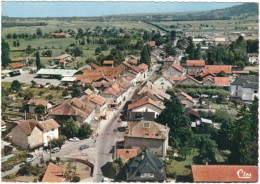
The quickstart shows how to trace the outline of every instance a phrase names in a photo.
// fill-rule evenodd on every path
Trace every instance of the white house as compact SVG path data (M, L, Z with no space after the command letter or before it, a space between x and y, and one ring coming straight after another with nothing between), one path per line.
M185 69L179 65L175 63L171 65L164 69L163 69L162 73L169 76L180 76L180 77L185 75L186 71L186 69Z
M157 102L149 98L148 98L141 100L129 105L128 106L128 111L137 112L154 112L155 114L155 119L158 116L165 107L162 103Z
M43 137L44 146L48 146L49 141L55 139L59 138L59 133L58 128L61 126L53 119L49 119L45 121L40 121L39 120L38 125L42 131Z
M233 98L239 98L244 101L253 101L255 96L258 97L258 91L259 83L258 76L242 76L238 78L230 84L230 96Z
M254 64L259 64L259 62L258 53L248 53L248 62L253 65Z
M169 77L168 79L168 76L163 74L154 81L154 85L159 89L163 91L167 91L165 90L172 88L174 84L174 80L173 82Z

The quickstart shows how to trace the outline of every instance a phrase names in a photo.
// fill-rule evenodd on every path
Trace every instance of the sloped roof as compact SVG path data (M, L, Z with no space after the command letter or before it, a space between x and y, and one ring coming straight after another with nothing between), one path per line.
M179 71L183 73L185 70L185 69L176 63L175 63L171 65L173 67Z
M56 165L51 162L49 162L49 164L41 182L64 182L65 180L65 176L64 178L65 173L65 169L64 169L61 167Z
M128 127L128 131L125 134L125 136L130 137L149 138L152 139L167 139L170 129L170 128L158 123L151 121L149 121L143 120L138 122L134 121L129 121Z
M138 73L142 71L142 69L134 65L129 64L127 61L124 61L123 64L129 68L133 70L133 71Z
M121 157L125 159L129 159L134 157L137 156L138 152L137 151L139 150L135 149L116 149L116 155Z
M197 117L198 118L200 118L200 114L196 111L191 108L188 108L188 113L193 115Z
M12 62L16 62L25 61L28 59L21 57L23 58L15 58L11 59Z
M205 60L187 60L186 63L186 65L192 67L190 66L201 67L205 66Z
M227 77L214 77L214 81L215 85L220 86L230 86L230 84L231 78Z
M209 76L207 76L203 78L202 83L204 83L209 80L213 83L214 83L214 80Z
M24 66L19 62L15 62L17 63L9 63L8 65L13 68L20 68Z
M124 93L131 85L130 81L126 79L126 78L122 76L123 77L118 78L115 82L113 82L109 88L105 89L103 93L106 94L111 94L117 97Z
M71 55L67 54L63 54L54 58L55 60L66 59L67 57L71 57Z
M155 47L156 45L155 41L148 41L147 44L151 47Z
M148 67L149 66L144 63L140 63L142 64L138 65L138 69L139 68L144 71L145 70L149 69L148 68Z
M114 64L114 60L105 60L104 59L103 64L109 64L113 65Z
M90 101L94 103L99 105L103 105L106 101L106 99L98 95L94 94L91 94L86 97L89 101Z
M162 181L166 180L166 176L162 159L155 156L146 150L144 150L135 157L130 159L128 163L128 170L127 177L127 181ZM141 178L140 173L153 173L154 175L154 177L142 177Z
M162 110L163 108L164 110L165 106L149 98L147 98L142 100L141 100L134 103L128 105L128 110L134 109L134 108L142 106L148 104L150 104Z
M203 68L203 73L210 73L217 74L223 72L227 74L232 74L231 65L205 65L205 68Z
M30 135L33 130L37 124L37 121L35 120L22 120L15 123L17 123L17 124L26 135Z
M197 83L201 84L201 82L190 76L185 77L183 80L179 81L182 82L188 79L190 79Z
M189 95L183 92L179 92L181 93L177 93L176 96L182 95L183 96L187 99L191 101L192 102L193 102L193 98Z
M245 71L232 71L233 74L249 74L249 71L247 70L243 70Z
M49 114L52 115L58 115L63 116L61 115L68 116L80 116L84 118L87 118L91 112L95 109L96 105L91 102L85 102L78 98L72 98L74 99L69 99L64 101L60 104L49 109Z
M38 122L38 126L44 131L48 131L54 129L54 128L58 128L61 126L53 119L48 119L50 120L40 121Z
M176 59L172 56L167 57L164 61L165 62L174 62L175 60Z
M235 165L191 165L193 177L194 182L241 182L247 182L245 183L252 182L257 182L258 180L258 166Z
M30 99L28 103L26 104L31 105L35 105L36 106L40 105L47 106L47 105L49 102L49 101L41 99Z
M259 81L258 76L249 75L247 76L242 76L238 78L230 84L233 85L247 86L245 85L249 84L257 84L257 86Z

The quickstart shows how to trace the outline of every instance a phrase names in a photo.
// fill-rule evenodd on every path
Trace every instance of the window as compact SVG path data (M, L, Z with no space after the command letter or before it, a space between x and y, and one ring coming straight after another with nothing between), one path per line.
M150 127L150 123L149 122L145 122L143 125L144 128L149 128Z
M257 90L254 90L254 93L258 93Z
M153 178L154 177L154 173L141 173L141 178Z
M238 90L238 86L236 86L236 90Z

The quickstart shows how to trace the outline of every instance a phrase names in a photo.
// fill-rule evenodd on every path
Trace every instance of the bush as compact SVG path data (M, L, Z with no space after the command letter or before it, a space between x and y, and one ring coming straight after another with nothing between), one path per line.
M67 140L66 136L62 135L57 139L55 139L51 140L51 144L53 148L56 147L62 148L61 147L65 142Z
M75 176L72 178L72 182L80 182L80 177L79 176Z
M20 168L17 173L17 174L21 176L28 175L30 176L31 175L37 176L40 172L39 168L35 167L37 166L33 166L29 163L27 163L25 164L20 166Z
M12 174L7 175L2 178L6 179L14 179L16 177L15 174L12 173Z

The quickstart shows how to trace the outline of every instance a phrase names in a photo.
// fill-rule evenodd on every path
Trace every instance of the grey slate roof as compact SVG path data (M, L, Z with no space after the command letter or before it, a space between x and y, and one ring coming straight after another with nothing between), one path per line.
M258 89L258 85L259 79L258 81L258 76L254 76L250 75L252 76L248 75L250 76L242 76L238 78L233 82L230 84L233 85L242 86L244 88L249 88Z
M146 150L144 150L144 151L140 153L135 157L130 159L128 163L127 180L128 181L162 181L166 180L166 176L162 159L155 156ZM154 177L141 177L141 173L153 173L154 175Z

